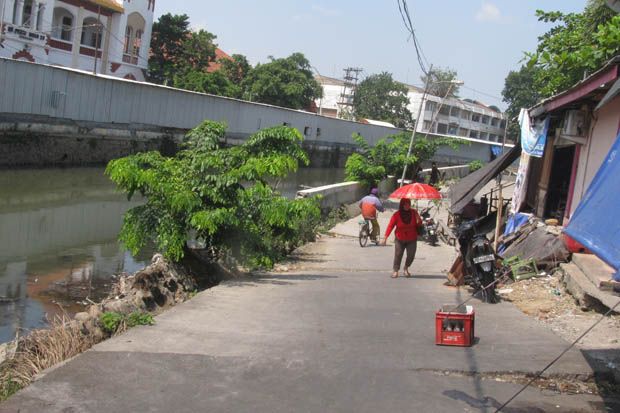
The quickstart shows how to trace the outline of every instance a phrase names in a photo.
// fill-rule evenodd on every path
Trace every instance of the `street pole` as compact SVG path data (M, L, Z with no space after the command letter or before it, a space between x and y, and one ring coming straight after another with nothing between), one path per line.
M100 19L101 15L101 6L98 6L98 13L96 30L95 45L94 66L93 70L93 74L96 75L97 73L97 64L99 49L99 33L101 25Z
M1 44L3 39L3 35L5 23L4 24L5 10L5 0L1 0L0 19L0 44Z
M425 101L430 85L430 74L432 71L432 64L429 69L426 81L425 86L417 116L414 127L411 137L406 160L410 157L412 150L413 144L420 120L421 115ZM401 178L400 187L404 186L404 182L408 166L406 163L404 166L403 173Z

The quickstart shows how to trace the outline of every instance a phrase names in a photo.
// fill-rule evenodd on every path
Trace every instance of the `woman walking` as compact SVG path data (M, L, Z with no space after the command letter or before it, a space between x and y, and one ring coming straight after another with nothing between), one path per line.
M411 207L411 199L401 199L398 211L394 213L387 227L383 244L386 245L389 236L394 228L396 228L395 235L395 252L393 264L393 271L392 278L398 277L402 260L405 250L407 254L403 271L406 278L411 276L409 269L415 257L417 246L418 229L422 224L421 218L417 211Z

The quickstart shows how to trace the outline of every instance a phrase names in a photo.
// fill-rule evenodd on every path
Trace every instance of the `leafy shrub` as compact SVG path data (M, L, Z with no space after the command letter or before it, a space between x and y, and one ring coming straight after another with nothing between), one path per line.
M104 331L110 334L115 333L118 329L120 325L123 320L123 315L119 313L115 312L106 312L102 315L100 320Z
M186 241L191 233L213 258L233 257L240 263L251 268L270 268L278 260L302 243L313 239L320 220L320 211L317 199L288 200L272 189L267 182L271 179L284 177L297 169L300 163L308 164L308 158L301 146L303 136L295 129L283 126L264 129L251 136L243 145L225 148L221 144L227 128L219 122L206 121L187 134L183 150L170 159L157 152L142 153L109 162L106 172L115 183L131 197L137 192L147 199L146 203L125 213L120 239L134 255L151 241L168 258L175 261L182 259L187 252Z
M112 334L126 330L126 329L141 325L154 325L155 321L153 317L150 313L136 311L127 315L116 312L106 312L102 315L100 320L105 332Z
M475 160L469 163L469 172L472 173L482 168L485 165L479 160Z
M447 146L457 150L465 141L452 138L433 138L429 139L417 134L413 140L411 154L407 156L411 139L411 132L402 132L398 134L387 136L378 141L372 148L360 134L354 134L353 138L358 147L358 152L351 155L347 160L345 167L346 181L357 181L368 187L374 186L389 175L401 177L406 164L411 178L420 164L433 158L438 149L443 146Z

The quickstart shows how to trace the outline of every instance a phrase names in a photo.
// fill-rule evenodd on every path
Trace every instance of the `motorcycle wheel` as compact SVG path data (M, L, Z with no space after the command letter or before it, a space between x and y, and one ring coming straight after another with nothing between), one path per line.
M483 302L493 304L499 302L499 297L496 291L496 283L490 287L482 290L480 299L481 298ZM484 273L482 276L482 282L483 288L488 285L492 284L495 280L494 273Z

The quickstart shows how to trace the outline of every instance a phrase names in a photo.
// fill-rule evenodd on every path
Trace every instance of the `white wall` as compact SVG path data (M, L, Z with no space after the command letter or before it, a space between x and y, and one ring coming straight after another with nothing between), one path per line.
M577 171L573 199L570 214L572 215L576 209L580 201L587 191L589 186L609 152L618 134L620 123L620 96L614 99L595 114L597 118L596 122L588 139L586 145L582 146Z

